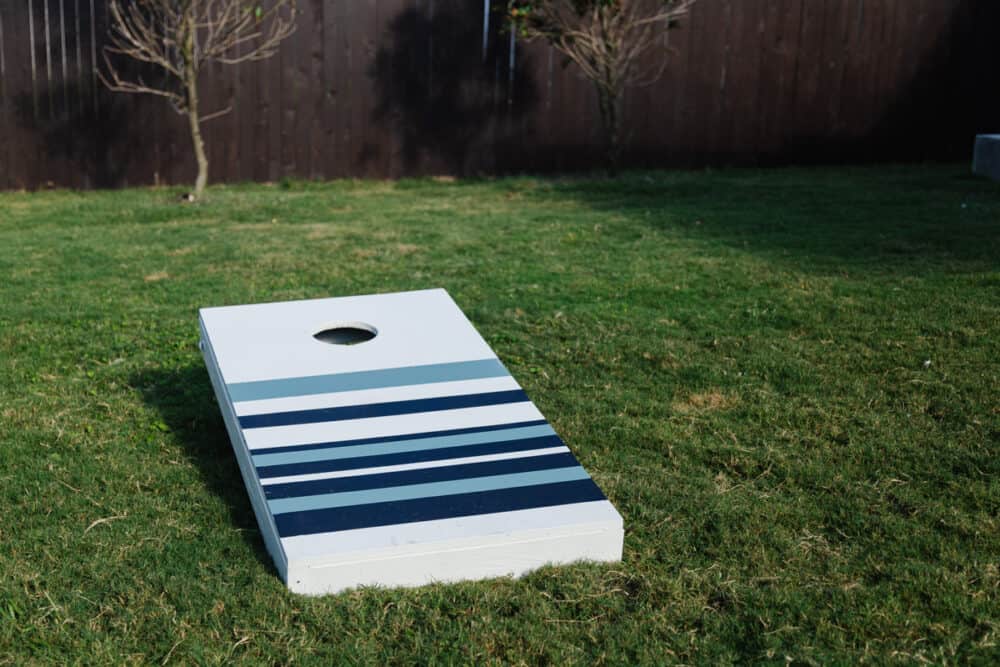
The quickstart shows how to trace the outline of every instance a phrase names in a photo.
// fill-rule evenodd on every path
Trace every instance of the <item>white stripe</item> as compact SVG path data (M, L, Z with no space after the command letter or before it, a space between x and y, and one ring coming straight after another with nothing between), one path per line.
M470 380L413 385L321 394L235 402L234 408L238 416L269 413L378 403L447 396L474 394L521 389L518 383L510 376Z
M321 564L360 557L369 558L380 549L389 549L393 555L420 544L457 539L486 540L496 536L510 541L513 535L533 530L566 531L578 531L584 526L598 524L621 529L622 518L607 500L603 500L455 518L280 538L289 560L319 559Z
M274 447L342 441L366 438L395 436L449 429L471 428L545 419L532 402L520 402L469 408L376 417L362 419L246 429L242 432L248 448L254 451Z
M465 464L489 462L520 458L527 458L551 454L565 453L569 452L568 447L559 446L532 450L484 455L414 463L317 473L261 479L261 482L265 487L269 485L359 476L366 475L443 467Z

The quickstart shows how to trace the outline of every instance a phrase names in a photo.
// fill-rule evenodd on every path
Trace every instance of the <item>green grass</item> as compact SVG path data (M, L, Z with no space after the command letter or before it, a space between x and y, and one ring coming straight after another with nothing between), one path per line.
M178 204L171 189L0 195L0 663L441 663L709 663L998 662L1000 644L1000 186L969 177L963 165L689 173L633 173L616 182L574 179L301 183L213 188L203 204ZM363 589L318 599L288 594L265 553L197 347L197 308L207 306L445 286L625 516L625 555L622 564L545 568L524 578L401 590Z

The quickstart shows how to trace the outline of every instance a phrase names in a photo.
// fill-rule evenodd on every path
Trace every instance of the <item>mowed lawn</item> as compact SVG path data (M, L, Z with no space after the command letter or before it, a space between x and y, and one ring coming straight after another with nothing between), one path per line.
M300 183L215 187L200 204L177 203L178 190L0 193L0 663L438 663L619 664L759 662L817 664L1000 662L1000 185L970 177L966 165L627 174L617 181L573 179ZM439 287L446 287L626 518L624 562L544 568L526 577L404 590L361 589L317 599L288 594L265 552L197 346L198 307Z

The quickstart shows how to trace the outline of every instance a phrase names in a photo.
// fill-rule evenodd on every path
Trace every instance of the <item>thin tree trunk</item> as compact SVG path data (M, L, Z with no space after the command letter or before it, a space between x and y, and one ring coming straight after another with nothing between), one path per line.
M198 85L198 71L195 60L195 47L196 31L193 14L188 14L188 29L185 41L185 65L184 70L187 104L187 113L192 141L197 163L197 175L193 194L195 198L200 198L203 194L207 184L208 174L208 161L200 128Z
M598 94L601 118L606 142L605 155L609 177L616 178L619 172L621 151L620 128L620 95L598 85Z
M200 129L200 122L198 110L198 102L196 84L192 82L189 86L189 101L187 113L192 141L198 168L194 192L196 198L201 197L207 184L209 163L206 155L203 138Z

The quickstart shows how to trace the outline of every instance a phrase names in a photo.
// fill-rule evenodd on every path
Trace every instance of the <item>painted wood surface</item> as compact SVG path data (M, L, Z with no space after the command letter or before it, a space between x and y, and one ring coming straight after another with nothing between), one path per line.
M444 290L205 309L201 311L204 353L264 537L290 587L318 594L360 584L411 585L437 580L516 574L546 563L583 559L616 560L622 549L622 521L607 499L514 379ZM333 345L316 340L312 334L339 323L363 323L378 333L372 340L356 345ZM357 560L396 562L392 577L343 571ZM467 553L463 561L456 555L443 571L429 555L442 549ZM409 548L409 558L392 552L393 546Z

